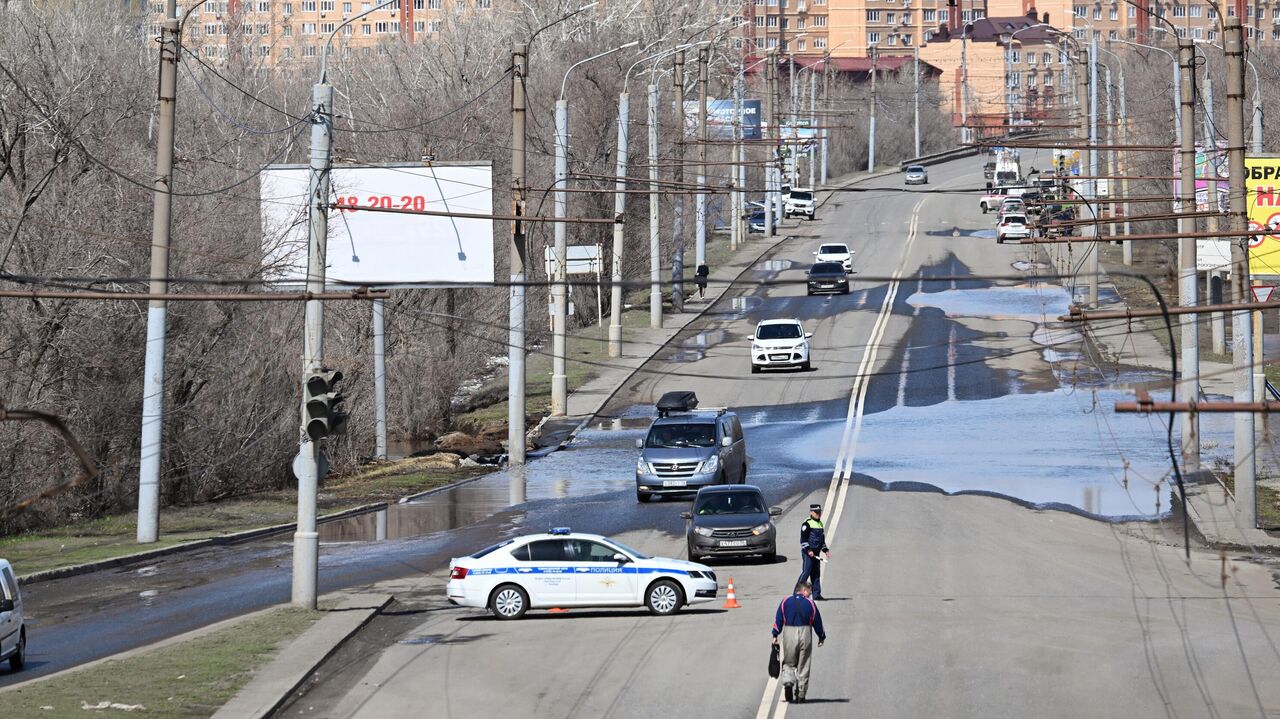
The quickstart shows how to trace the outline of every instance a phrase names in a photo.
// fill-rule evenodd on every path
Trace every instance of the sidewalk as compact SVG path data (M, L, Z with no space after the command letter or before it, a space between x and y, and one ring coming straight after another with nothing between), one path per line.
M1236 551L1253 551L1280 552L1280 539L1263 530L1241 525L1237 520L1235 500L1219 475L1229 475L1229 467L1204 466L1199 470L1183 471L1188 500L1188 515L1194 527L1210 546ZM1162 318L1132 320L1130 332L1097 330L1086 323L1081 328L1104 360L1119 365L1158 370L1167 374L1171 367L1168 332ZM1233 396L1232 366L1227 362L1206 358L1207 349L1202 342L1199 373L1202 395ZM1280 464L1280 456L1270 441L1258 441L1257 446L1257 471L1260 494L1276 481L1267 479ZM1100 305L1107 309L1126 310L1129 305L1115 284L1105 277L1099 287ZM1173 327L1175 341L1180 341L1178 324ZM1075 302L1084 303L1078 292ZM1108 271L1104 262L1103 273ZM1186 370L1180 366L1180 374Z

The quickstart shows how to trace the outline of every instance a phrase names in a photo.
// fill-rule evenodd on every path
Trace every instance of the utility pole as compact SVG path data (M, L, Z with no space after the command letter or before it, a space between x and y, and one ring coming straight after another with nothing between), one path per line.
M777 82L777 72L774 51L770 50L767 54L766 65L766 79L767 83L766 100L767 104L765 114L768 124L768 129L765 137L772 133L778 140L769 144L770 161L764 168L765 200L765 236L772 236L776 233L774 201L773 168L778 155L777 142L780 142L781 135L777 122L777 110L775 98Z
M517 219L513 223L509 254L511 284L509 294L508 377L508 463L515 466L525 464L526 420L526 380L525 357L527 244L524 223ZM525 79L527 75L527 44L514 44L512 58L512 99L511 104L512 126L512 214L516 217L524 217L526 205L526 108Z
M373 317L375 408L375 459L383 460L387 458L386 380L385 353L385 308L383 299L372 300Z
M567 100L561 96L555 103L555 129L554 160L555 166L554 217L558 220L555 224L554 237L555 274L551 288L553 309L553 362L551 384L551 402L550 415L563 417L567 412L567 326L568 304L567 269L567 224L562 221L567 215L567 171L568 113Z
M650 275L650 327L659 330L663 325L663 304L661 290L661 263L659 199L659 170L657 166L658 152L659 94L658 85L650 83L647 88L648 94L648 108L647 119L648 125L649 227Z
M811 130L816 138L819 131L816 113L816 76L811 65L809 69L810 87L810 105L809 109L810 125ZM808 147L808 166L809 171L808 186L811 191L816 190L815 181L816 177L815 156L816 148L812 143Z
M614 224L612 253L613 261L612 282L610 304L609 349L609 357L620 357L622 345L622 329L621 322L623 298L623 278L624 226L620 222ZM625 215L627 183L625 179L628 168L629 136L629 95L625 91L619 94L617 155L615 166L615 217L621 217Z
M1206 181L1208 210L1216 212L1220 206L1218 180L1219 179L1218 166L1219 157L1216 139L1215 125L1213 119L1214 107L1212 74L1206 71L1203 122L1203 145L1206 158L1206 165L1204 174ZM1221 230L1218 216L1208 216L1206 220L1207 229L1211 232Z
M695 197L696 228L695 237L695 267L704 265L706 254L707 230L707 198L705 190L707 169L709 136L707 123L708 101L708 75L709 47L699 47L698 55L699 71L698 77L699 87L699 115L698 119L699 159L700 163L697 170L697 185L698 191Z
M870 50L872 63L871 70L871 88L869 112L868 162L868 172L873 172L875 168L876 132L877 88L878 49L873 45Z
M1225 18L1224 51L1227 62L1227 138L1231 230L1243 233L1248 227L1247 210L1244 120L1245 72L1241 18L1232 16ZM1256 495L1256 452L1255 417L1251 412L1236 412L1234 426L1234 489L1238 524L1248 528L1257 528ZM1251 402L1254 398L1252 323L1250 311L1235 311L1233 315L1233 351L1234 401ZM1232 300L1242 305L1251 301L1249 256L1248 252L1249 238L1241 236L1232 240Z
M967 32L968 24L966 23L962 26L961 45L961 100L960 105L961 111L962 141L967 142L971 142L971 133L967 123L968 86L967 79Z
M672 292L671 298L673 313L683 313L684 225L684 194L683 189L685 154L686 122L684 83L685 52L681 50L675 53L673 80L675 95L674 101L677 113L677 121L675 126L676 136L677 161L674 171L674 187L678 188L675 199L672 225L673 235Z
M1181 208L1182 213L1195 213L1196 207L1195 174L1194 51L1191 39L1179 39L1178 53L1182 86L1181 90L1180 187L1182 197ZM1194 402L1199 399L1198 315L1188 315L1180 318L1181 372L1178 389L1185 401ZM1179 240L1179 306L1195 306L1198 301L1196 255L1196 239L1185 237ZM1192 411L1182 415L1181 435L1183 460L1189 470L1198 470L1200 462L1200 447L1198 435L1198 415ZM1194 219L1179 218L1178 223L1178 234L1188 234L1194 230Z
M153 194L153 224L150 266L150 292L154 294L168 293L169 255L171 221L177 66L180 58L181 42L176 0L165 0L166 15L162 28L159 62L159 125ZM136 537L138 543L155 543L159 537L159 518L160 478L163 449L163 425L167 303L162 298L149 301L144 366L144 384L139 469L139 489Z
M742 241L743 209L743 185L739 179L740 171L745 162L743 136L744 130L742 123L744 62L740 54L737 72L734 79L733 132L732 182L734 188L731 194L731 249L736 249Z
M913 44L913 64L914 86L914 157L919 158L921 154L920 123L920 79L919 56L919 44Z
M821 184L826 185L828 181L828 164L829 140L828 136L829 130L824 129L821 141ZM830 108L830 95L829 91L830 77L829 65L830 59L830 50L824 52L823 67L823 90L824 108ZM827 112L823 117L829 117L831 113ZM824 124L831 124L824 121Z
M1090 174L1095 178L1099 175L1099 152L1096 148L1098 144L1097 39L1096 34L1091 40L1089 48L1087 81L1089 85L1089 131L1090 145L1088 152ZM1101 247L1098 227L1094 227L1094 241L1089 248L1089 307L1098 308L1100 277L1100 257ZM1097 178L1089 180L1089 194L1096 219L1099 206Z
M307 429L308 415L306 409L307 392L305 378L323 367L323 301L313 299L306 302L303 362L303 399L301 406L300 449L295 465L298 482L298 514L294 542L292 589L292 604L314 610L317 605L318 553L318 534L316 530L316 508L320 469L320 444L310 438ZM324 292L326 279L327 228L330 187L333 88L322 74L321 81L313 86L309 191L310 198L307 291L316 294Z
M1111 68L1106 64L1105 68L1105 104L1107 124L1105 128L1107 143L1114 147L1106 153L1107 157L1106 166L1107 174L1113 176L1117 174L1116 170L1115 129L1115 114ZM1114 238L1116 234L1116 225L1114 221L1115 205L1110 199L1114 194L1115 180L1110 178L1107 182L1108 190L1108 200L1106 204L1108 212L1108 236Z
M1128 128L1129 124L1127 108L1127 102L1124 67L1121 62L1119 72L1119 95L1121 130L1121 144L1125 146L1120 155L1121 168L1119 173L1122 177L1121 184L1121 195L1126 198L1123 206L1124 218L1123 233L1126 238L1130 235L1130 223L1129 182L1130 162L1128 146L1129 140ZM1133 250L1132 241L1125 239L1123 243L1123 261L1126 266L1132 265L1133 257Z

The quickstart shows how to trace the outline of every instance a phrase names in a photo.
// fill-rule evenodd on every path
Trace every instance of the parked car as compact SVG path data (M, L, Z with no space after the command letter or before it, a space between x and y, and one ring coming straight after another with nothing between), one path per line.
M795 188L790 190L784 203L784 216L788 219L795 215L801 215L812 221L816 216L816 207L814 195L811 189Z
M739 418L726 408L698 408L696 396L691 392L675 392L665 394L658 404L660 416L651 424L644 439L637 441L637 448L641 450L635 469L637 501L644 502L656 496L691 493L703 486L715 484L737 484L746 481L746 444Z
M927 170L922 165L915 165L906 167L904 181L906 185L921 184L928 184L928 177Z
M11 565L7 560L0 559L0 661L8 660L11 671L21 671L25 665L27 641L21 592Z
M831 293L848 294L850 290L848 275L842 264L835 262L819 262L814 264L808 272L807 294L811 296L820 293Z
M1031 236L1030 229L1027 224L1026 215L1010 213L1004 215L997 227L997 242L1002 243L1007 239L1023 239Z
M766 232L766 214L763 210L759 210L752 213L748 219L748 229L749 233L758 233L762 234Z
M759 373L762 369L779 367L796 368L807 371L811 368L809 341L813 334L805 331L798 319L774 319L761 321L753 334L748 337L750 341L751 369L753 374Z
M690 511L682 512L680 516L688 521L686 532L689 560L696 562L711 556L732 556L759 555L767 562L772 562L777 556L777 532L772 517L781 516L781 508L769 507L760 488L751 485L704 487L696 495Z

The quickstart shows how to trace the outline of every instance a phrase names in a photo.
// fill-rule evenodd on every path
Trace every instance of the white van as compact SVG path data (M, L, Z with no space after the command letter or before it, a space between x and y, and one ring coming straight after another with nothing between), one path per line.
M0 559L0 662L7 658L11 671L19 671L24 667L26 655L26 645L27 639L25 630L21 595L13 569L7 560Z

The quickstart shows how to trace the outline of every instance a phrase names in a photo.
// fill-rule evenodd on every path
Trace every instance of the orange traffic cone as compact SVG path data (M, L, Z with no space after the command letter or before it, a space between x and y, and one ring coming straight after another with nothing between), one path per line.
M723 606L725 609L741 607L736 598L734 582L731 576L728 581L726 602Z
M548 613L567 613L570 611L567 609L558 607L548 608Z

